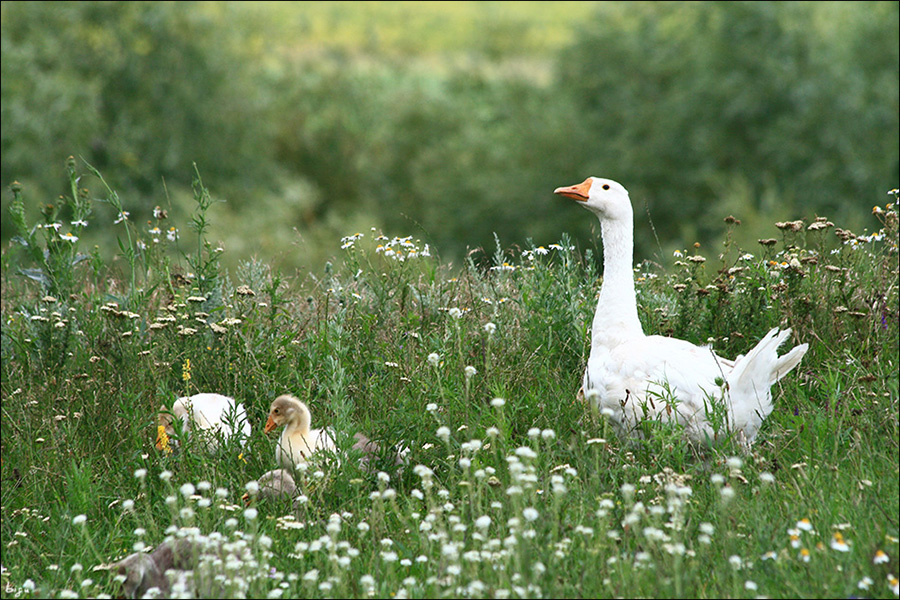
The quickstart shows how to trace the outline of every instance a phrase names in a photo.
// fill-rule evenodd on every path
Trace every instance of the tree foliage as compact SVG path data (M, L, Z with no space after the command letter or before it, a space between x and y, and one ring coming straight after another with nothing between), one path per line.
M583 169L634 183L632 195L647 198L658 221L681 229L666 234L707 237L699 223L718 228L720 222L701 217L731 193L741 192L742 208L773 209L762 205L767 198L798 215L832 214L851 203L867 205L896 185L898 176L898 7L897 3L667 2L635 2L602 11L560 62L560 85L574 93L584 125L580 141L586 158Z
M2 171L5 184L16 178L35 185L39 191L50 192L67 155L78 156L100 169L110 166L134 204L146 208L161 203L163 180L190 182L193 162L228 192L264 188L271 161L265 150L265 133L269 127L263 115L263 92L249 63L244 38L226 4L131 2L12 2L3 4L2 67Z
M221 234L241 239L262 238L257 232L337 230L362 222L418 234L447 256L461 256L469 247L492 247L495 232L505 244L551 243L567 230L588 244L590 216L555 199L552 189L596 175L618 179L630 189L640 215L648 214L656 228L637 227L640 255L721 235L721 216L792 218L820 214L852 221L861 213L849 205L870 205L898 182L898 6L896 2L604 2L568 29L569 45L540 53L540 29L529 22L523 5L515 15L492 3L481 18L469 21L470 52L440 44L455 26L433 17L411 22L392 8L393 27L421 27L421 48L410 48L413 34L391 35L388 24L373 22L356 47L341 46L327 34L354 5L256 7L256 3L196 3L4 2L2 9L2 181L22 181L27 196L49 202L63 189L62 164L72 154L109 173L136 214L148 214L174 187L188 196L195 162L215 196L226 198L236 226ZM340 39L353 38L352 28L340 27Z

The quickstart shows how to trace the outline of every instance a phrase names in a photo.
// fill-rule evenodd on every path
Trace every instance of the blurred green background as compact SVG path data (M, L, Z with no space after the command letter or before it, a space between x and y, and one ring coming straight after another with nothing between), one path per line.
M636 209L637 258L653 258L694 243L715 244L723 233L722 217L732 214L744 221L737 241L751 250L759 237L773 237L773 221L822 215L853 229L875 228L870 207L888 201L886 191L898 185L898 2L10 2L2 2L2 185L20 181L33 213L66 191L65 160L70 154L100 169L140 225L159 204L180 224L193 208L189 195L194 162L219 204L212 212L211 238L224 244L226 262L256 257L282 268L316 269L339 252L340 237L377 226L389 235L416 235L447 260L458 261L472 247L493 252L495 232L502 245L550 244L568 231L582 248L597 246L594 216L552 195L552 189L595 175L617 179L630 190ZM113 251L115 233L109 208L97 204L89 240ZM14 234L3 217L2 244ZM11 198L3 192L3 215Z

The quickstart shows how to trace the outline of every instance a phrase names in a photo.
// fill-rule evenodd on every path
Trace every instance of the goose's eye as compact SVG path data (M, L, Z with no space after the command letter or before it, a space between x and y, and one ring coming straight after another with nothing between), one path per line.
M604 184L601 189L608 190L610 189L610 186L608 184Z

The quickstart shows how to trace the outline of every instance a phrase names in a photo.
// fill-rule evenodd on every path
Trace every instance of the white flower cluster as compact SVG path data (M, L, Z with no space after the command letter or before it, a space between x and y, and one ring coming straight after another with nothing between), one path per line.
M397 262L404 262L408 259L412 259L431 256L431 251L428 243L421 247L419 240L413 240L413 236L397 237L389 238L382 233L374 237L376 245L375 252ZM357 241L365 237L362 232L341 238L341 249L348 250L355 247Z

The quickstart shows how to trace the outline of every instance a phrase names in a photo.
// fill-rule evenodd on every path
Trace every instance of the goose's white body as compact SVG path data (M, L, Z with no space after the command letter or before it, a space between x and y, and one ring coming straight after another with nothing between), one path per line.
M177 399L171 410L171 414L162 411L159 416L159 424L167 436L173 436L172 417L182 419L182 431L186 433L196 430L202 431L210 450L217 448L217 438L219 433L225 441L234 436L242 443L251 436L251 428L244 407L232 398L217 393L202 393ZM163 446L161 431L157 441L157 448Z
M332 433L327 429L310 429L311 417L308 407L304 403L289 395L284 395L277 398L271 406L265 429L266 434L284 424L284 428L276 446L276 461L283 467L291 471L299 465L306 465L314 453L325 451L333 453L337 450Z
M708 347L701 347L679 339L644 335L638 316L633 276L633 212L628 192L620 184L608 179L590 178L581 184L557 189L555 193L575 199L600 218L604 253L604 277L592 327L591 350L581 392L612 422L621 438L641 435L640 423L645 420L676 421L684 426L686 434L693 442L715 441L727 432L733 432L745 445L753 442L763 421L772 410L771 386L797 365L807 350L807 344L800 344L781 357L776 351L792 331L773 329L746 355L731 361L718 356Z

